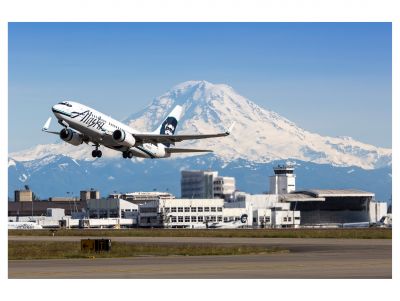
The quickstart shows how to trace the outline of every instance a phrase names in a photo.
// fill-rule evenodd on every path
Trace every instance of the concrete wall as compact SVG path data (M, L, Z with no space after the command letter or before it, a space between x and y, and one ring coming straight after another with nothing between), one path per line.
M371 223L375 223L379 221L382 217L387 215L387 203L385 202L375 202L371 201L369 204L369 218Z

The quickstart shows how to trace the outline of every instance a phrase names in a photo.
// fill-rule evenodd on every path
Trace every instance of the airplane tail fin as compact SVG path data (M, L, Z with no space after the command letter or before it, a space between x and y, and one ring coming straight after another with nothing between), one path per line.
M167 135L174 135L177 125L182 113L182 107L178 105L168 114L166 118L158 128L153 132L154 134ZM165 146L169 148L170 144L164 143Z

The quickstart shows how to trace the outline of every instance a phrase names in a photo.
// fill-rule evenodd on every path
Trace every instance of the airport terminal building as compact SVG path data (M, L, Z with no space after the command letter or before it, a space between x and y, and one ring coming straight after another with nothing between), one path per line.
M137 192L122 194L113 194L106 198L100 199L98 194L90 191L95 198L85 199L91 195L86 192L81 193L81 200L62 198L53 198L46 202L33 201L25 191L19 196L18 202L9 202L9 220L15 220L23 216L40 217L46 215L48 207L64 209L68 226L80 225L106 227L117 226L140 227L191 228L271 228L324 227L342 227L348 224L362 224L366 226L377 222L387 215L387 203L375 201L374 193L353 189L316 189L296 190L294 168L290 166L282 165L274 168L274 175L270 177L270 194L250 194L234 190L235 184L234 178L218 176L217 172L207 171L181 171L182 194L192 196L178 199L170 193L160 192ZM76 219L83 220L79 223Z

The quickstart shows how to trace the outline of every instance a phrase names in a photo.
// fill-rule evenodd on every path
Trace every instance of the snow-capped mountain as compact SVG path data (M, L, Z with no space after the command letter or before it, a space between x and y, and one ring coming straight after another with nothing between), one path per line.
M213 84L206 81L187 81L176 86L162 96L154 99L148 107L128 117L124 122L136 129L146 131L154 130L174 106L180 104L183 108L183 116L178 125L178 133L212 133L222 131L235 121L235 126L230 136L220 139L211 139L192 141L179 144L180 147L191 147L213 149L216 157L226 164L237 159L245 160L256 163L266 163L278 160L292 159L321 164L329 164L335 166L355 166L365 169L373 169L390 166L392 159L392 153L391 149L380 148L357 141L349 137L328 137L306 131L287 119L269 110L262 108L234 91L232 87L222 84ZM91 160L91 148L86 145L76 147L63 142L46 145L39 145L28 150L10 154L10 157L17 161L25 161L36 160L51 155L67 155L76 160ZM110 150L103 150L103 158L120 158L120 154Z

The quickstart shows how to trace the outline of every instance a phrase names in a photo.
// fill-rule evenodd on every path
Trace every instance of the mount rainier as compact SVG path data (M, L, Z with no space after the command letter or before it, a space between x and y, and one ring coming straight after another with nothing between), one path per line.
M368 190L372 185L378 191L373 191L385 199L391 196L391 172L392 150L378 147L360 142L348 137L328 137L306 131L292 122L272 111L262 108L236 92L229 86L222 84L213 84L206 81L187 81L176 86L166 93L152 101L149 106L140 111L129 116L123 122L138 130L147 131L154 130L175 105L182 105L183 115L177 127L178 133L212 133L222 131L234 121L235 126L230 136L223 138L188 141L178 145L182 147L213 149L214 153L200 156L196 155L182 155L164 159L154 160L122 159L121 153L102 148L104 156L100 159L92 159L91 154L92 148L86 144L76 147L61 141L53 144L39 145L26 150L9 154L9 195L16 189L28 183L43 197L53 194L63 195L67 191L95 187L106 193L116 190L128 191L145 189L146 184L140 188L135 184L144 182L140 178L146 177L152 181L160 182L160 177L175 178L176 184L166 183L159 187L151 187L164 190L168 187L179 196L179 170L185 168L196 169L213 168L228 176L228 170L236 174L240 171L242 182L238 179L238 187L245 191L260 192L267 190L267 177L273 170L265 172L262 186L248 184L253 173L266 167L271 168L275 163L290 160L297 164L299 170L312 170L314 174L303 174L310 179L315 179L313 187L328 186L333 189L338 185ZM330 170L330 174L325 177L329 182L323 183L315 176L319 170ZM87 174L95 174L103 179L89 184ZM78 186L68 188L68 184L73 185L74 179L79 179ZM157 165L163 170L156 170ZM125 178L118 180L122 174ZM100 112L102 107L96 107ZM55 176L49 178L49 173ZM47 181L48 185L42 186Z

